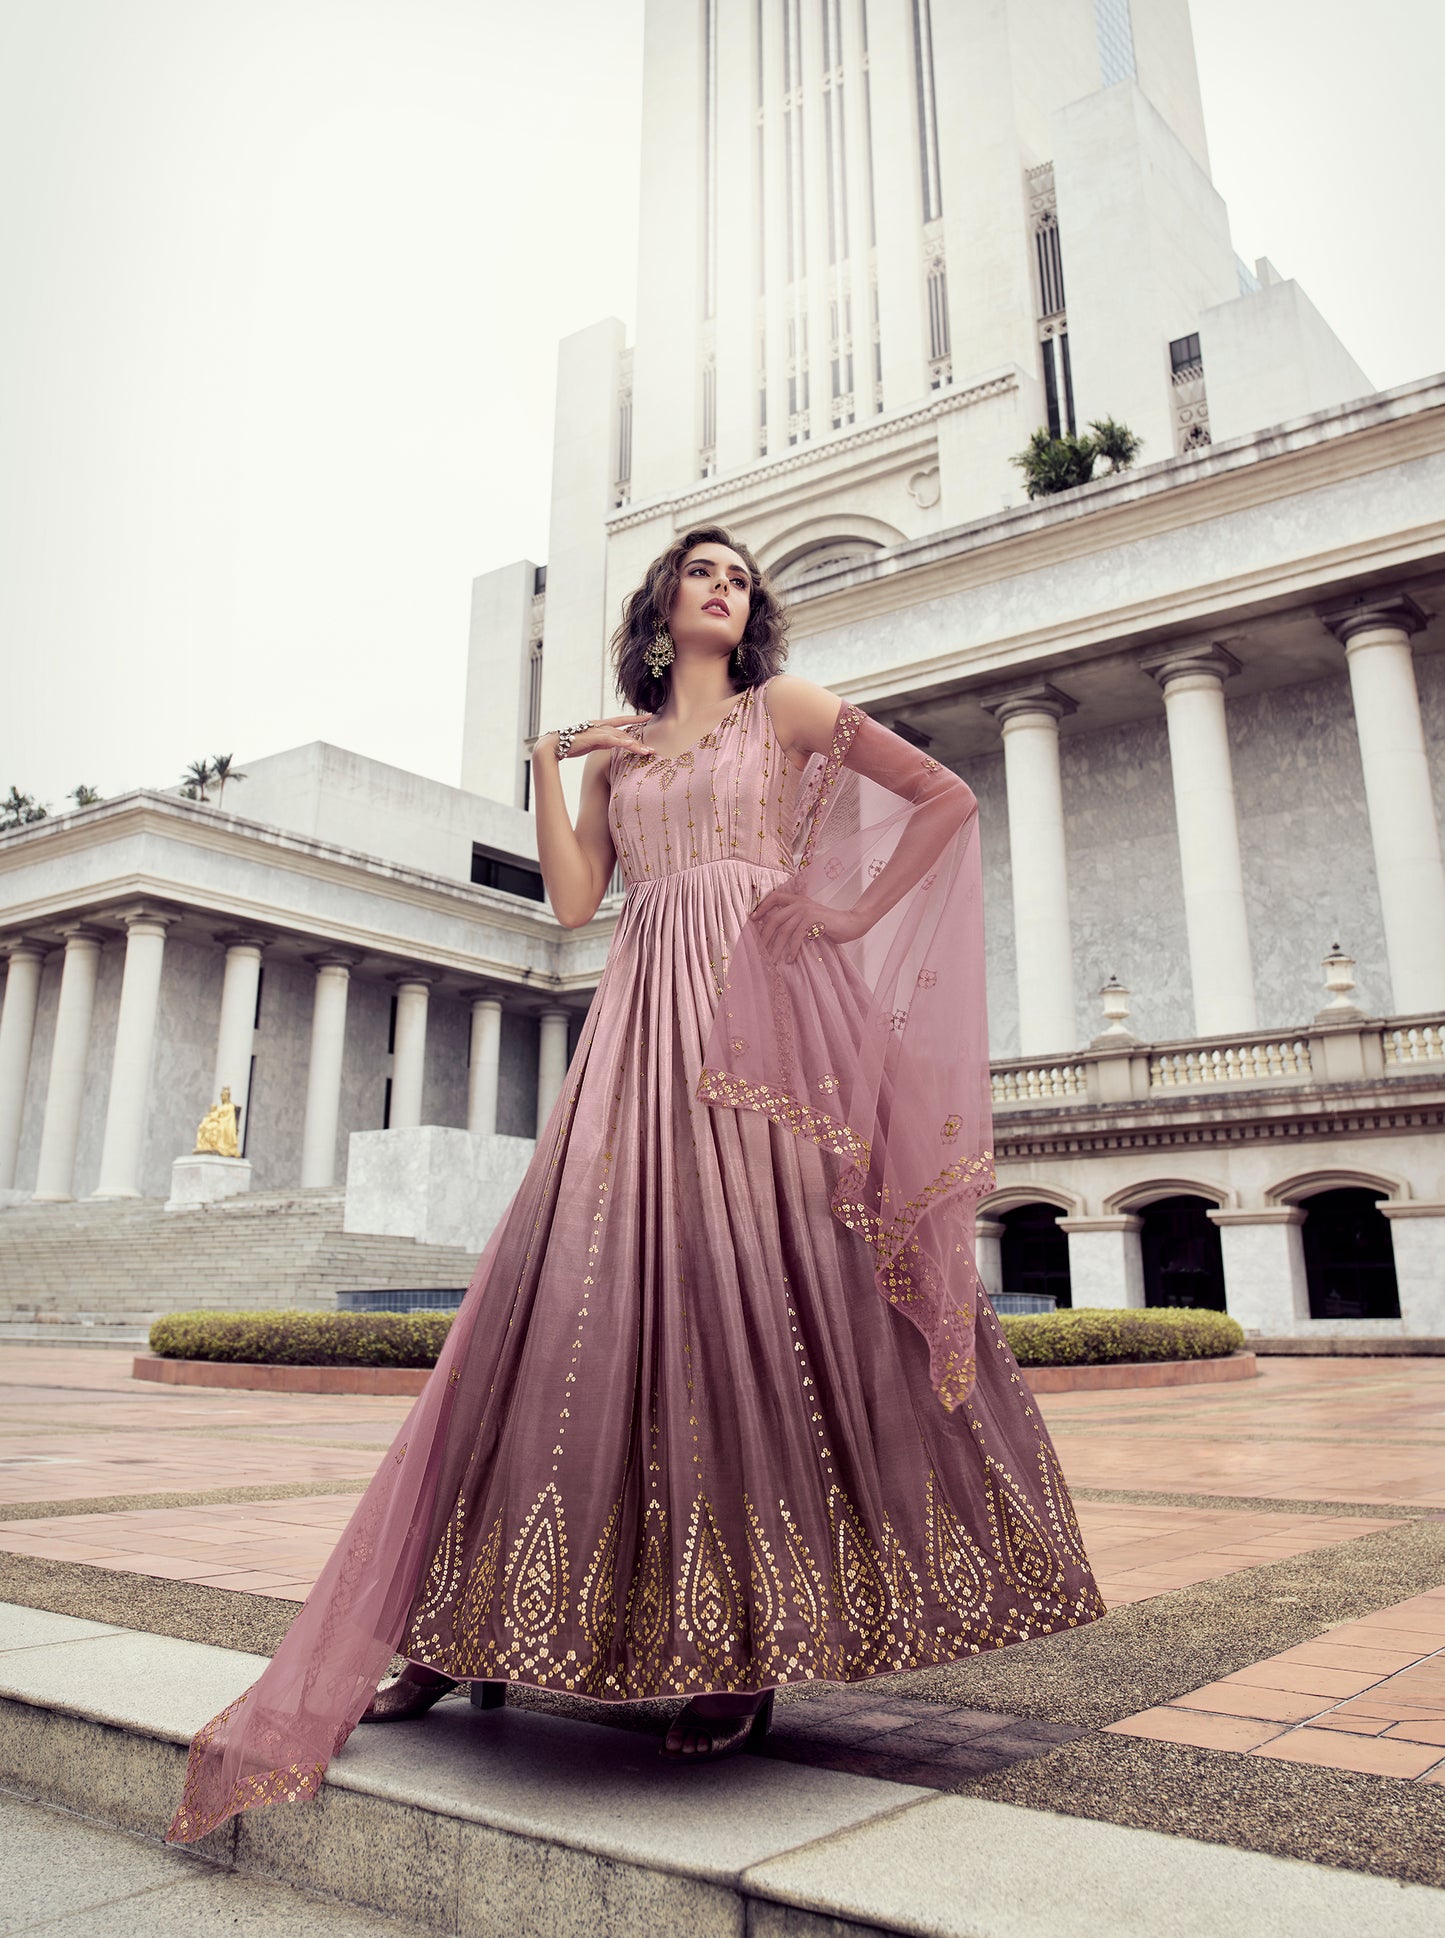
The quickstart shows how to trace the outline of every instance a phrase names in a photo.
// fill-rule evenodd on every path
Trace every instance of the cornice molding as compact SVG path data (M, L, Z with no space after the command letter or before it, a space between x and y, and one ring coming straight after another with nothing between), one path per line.
M1119 472L1050 499L1002 511L966 526L909 541L862 565L844 568L794 593L789 600L790 631L800 639L985 584L992 584L1351 480L1445 451L1445 377L1436 377L1365 401L1212 447L1208 456L1173 457L1135 471ZM1445 542L1445 518L1433 516L1397 535L1395 550L1380 539L1285 563L1317 591L1331 564L1345 577L1351 565L1367 559L1372 570L1391 569ZM1267 565L1212 584L1205 591L1268 584L1281 568ZM1156 602L1173 618L1176 599Z
M1445 1082L1438 1074L1413 1080L1399 1079L1333 1088L1327 1093L1278 1090L1234 1099L1214 1091L1198 1098L1177 1100L1173 1108L1152 1103L1114 1106L1089 1105L1049 1114L1045 1122L1011 1124L1006 1110L995 1113L994 1149L1000 1163L1075 1157L1085 1158L1157 1150L1171 1154L1187 1148L1226 1148L1243 1144L1312 1142L1327 1138L1422 1133L1436 1136L1445 1125Z
M1012 368L968 386L947 391L923 406L893 416L878 418L845 434L818 440L771 461L736 473L702 480L685 490L626 507L604 521L609 534L705 506L766 491L776 481L819 464L927 428L944 417L988 399L1017 390L1019 381L1018 371Z
M618 914L614 907L581 930L564 930L542 905L518 905L496 891L437 877L239 817L205 818L162 795L139 789L92 810L0 835L0 924L31 939L35 929L52 929L67 919L119 916L121 905L151 898L221 926L418 963L452 974L494 977L511 988L532 987L558 993L594 985L601 970L588 960L609 938ZM390 934L372 922L325 917L277 898L228 890L158 868L153 850L121 858L123 865L51 892L15 899L13 878L32 865L138 841L148 836L261 865L281 884L289 876L366 895L405 910L469 923L481 947L463 951L424 943L406 932L403 920ZM508 937L524 937L534 951L540 945L547 967L523 965L503 953Z

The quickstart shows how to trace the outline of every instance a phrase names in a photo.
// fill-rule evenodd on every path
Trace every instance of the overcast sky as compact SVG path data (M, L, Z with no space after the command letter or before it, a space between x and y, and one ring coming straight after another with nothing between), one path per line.
M190 759L224 750L245 759L322 738L445 780L457 779L470 579L518 557L546 558L555 342L601 316L633 314L642 0L204 0L0 0L0 793L13 782L58 806L72 786L173 785ZM1214 176L1231 209L1236 249L1298 278L1378 386L1445 368L1445 271L1437 244L1445 185L1436 96L1445 61L1445 4L1424 0L1192 0Z

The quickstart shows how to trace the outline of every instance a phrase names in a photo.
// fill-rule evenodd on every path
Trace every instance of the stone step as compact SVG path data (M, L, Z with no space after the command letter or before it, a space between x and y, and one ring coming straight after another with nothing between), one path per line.
M0 1346L51 1348L59 1347L112 1348L133 1354L146 1349L149 1327L123 1330L106 1326L69 1325L59 1324L31 1328L0 1322Z
M468 1284L476 1258L468 1249L420 1245L410 1238L344 1232L344 1192L262 1194L171 1214L157 1201L89 1201L79 1204L11 1206L0 1213L0 1313L12 1321L81 1323L81 1315L143 1315L202 1307L333 1309L338 1290L388 1290Z
M190 1848L198 1857L467 1938L506 1932L623 1935L683 1932L714 1938L877 1938L881 1932L924 1938L1156 1938L1166 1928L1172 1938L1347 1938L1387 1930L1393 1938L1440 1938L1445 1891L751 1754L702 1771L661 1761L654 1737L510 1707L481 1713L456 1696L414 1722L356 1731L333 1763L318 1802L250 1811ZM189 1736L252 1682L264 1658L0 1604L0 1787L150 1840L159 1840L179 1796Z

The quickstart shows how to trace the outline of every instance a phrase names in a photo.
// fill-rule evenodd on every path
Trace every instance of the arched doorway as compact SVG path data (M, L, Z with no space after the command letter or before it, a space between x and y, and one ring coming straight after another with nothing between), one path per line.
M1058 1229L1057 1220L1062 1214L1059 1206L1042 1201L1015 1205L995 1215L1003 1227L1000 1242L1001 1290L1007 1294L1051 1295L1059 1309L1071 1307L1071 1289L1067 1235Z
M1206 1217L1212 1203L1195 1195L1166 1196L1137 1209L1142 1220L1140 1238L1146 1306L1185 1307L1224 1311L1226 1304L1221 1242L1218 1228Z
M1389 1222L1376 1208L1385 1192L1355 1185L1320 1192L1302 1201L1305 1217L1302 1235L1311 1318L1321 1319L1358 1319L1399 1318L1401 1313Z

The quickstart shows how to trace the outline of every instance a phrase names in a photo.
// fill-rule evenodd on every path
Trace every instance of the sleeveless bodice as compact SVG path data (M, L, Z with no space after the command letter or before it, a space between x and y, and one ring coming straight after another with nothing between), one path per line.
M791 837L803 768L791 761L777 737L764 698L764 685L744 690L721 721L693 745L670 758L615 750L611 760L609 821L614 844L626 885L676 874L701 865L728 860L792 871Z

